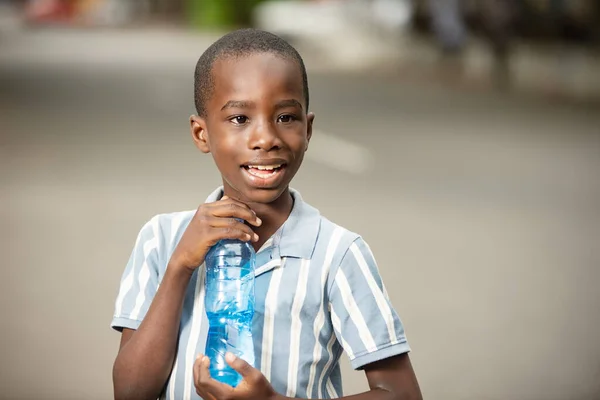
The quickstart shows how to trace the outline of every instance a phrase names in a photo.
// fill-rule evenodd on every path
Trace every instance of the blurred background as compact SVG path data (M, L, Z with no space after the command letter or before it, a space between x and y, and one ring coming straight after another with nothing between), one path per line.
M600 400L600 136L600 2L593 0L374 0L316 1L134 0L0 0L0 156L1 350L0 399L112 399L111 369L120 336L109 328L119 281L140 227L155 214L196 208L220 182L211 159L196 152L188 132L188 118L193 112L193 71L197 58L217 37L236 27L253 26L279 33L299 49L307 64L316 129L306 161L293 185L328 218L363 235L373 248L392 300L403 319L413 351L411 356L426 400ZM343 357L346 395L367 389L366 381Z

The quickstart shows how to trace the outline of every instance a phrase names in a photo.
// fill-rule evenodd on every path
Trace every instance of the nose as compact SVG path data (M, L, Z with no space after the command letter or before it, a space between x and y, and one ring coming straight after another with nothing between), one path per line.
M271 123L265 122L265 123L256 125L255 129L250 132L248 144L249 148L253 150L261 150L266 151L279 150L282 146L282 141L275 127Z

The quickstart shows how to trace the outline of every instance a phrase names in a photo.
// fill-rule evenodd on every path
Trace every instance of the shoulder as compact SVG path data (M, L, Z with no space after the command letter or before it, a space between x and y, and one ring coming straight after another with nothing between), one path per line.
M359 233L352 231L329 219L321 213L319 209L304 201L298 192L294 190L293 193L296 198L300 200L301 206L297 215L302 220L295 225L305 228L300 230L303 234L302 240L314 242L314 250L312 254L312 259L319 259L324 261L328 264L334 265L340 262L351 246L355 243L364 241Z
M318 225L313 254L311 258L318 262L326 265L330 265L333 270L335 266L340 264L353 245L361 244L361 248L364 241L359 233L352 231L322 215L318 209L304 202L303 208L311 211L304 214L310 217L310 223Z
M156 214L144 223L139 232L136 242L136 247L144 250L146 254L151 249L155 248L159 254L172 251L172 247L177 244L194 215L196 210Z
M318 241L317 245L330 253L332 258L332 264L339 264L352 247L357 245L366 246L366 243L361 235L334 222L323 216L320 216L320 226Z
M340 270L345 270L344 276L353 276L366 269L377 273L377 265L369 247L361 235L338 224L321 215L319 233L312 260L322 267L329 277L326 284L328 292L330 294L333 283L338 275ZM355 279L352 279L353 285L356 285Z
M338 249L348 248L351 243L360 238L359 234L346 228L339 224L332 221L321 214L320 219L320 228L319 241L338 242L337 250Z

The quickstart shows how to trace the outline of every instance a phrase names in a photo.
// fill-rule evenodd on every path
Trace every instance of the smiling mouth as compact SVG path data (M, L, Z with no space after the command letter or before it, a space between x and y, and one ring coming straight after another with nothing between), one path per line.
M243 167L249 174L258 178L266 179L276 175L284 168L285 168L285 164L274 164L270 165L244 165Z

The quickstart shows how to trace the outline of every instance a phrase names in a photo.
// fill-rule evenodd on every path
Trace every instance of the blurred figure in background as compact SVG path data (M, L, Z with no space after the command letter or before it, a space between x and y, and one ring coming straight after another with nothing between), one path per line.
M462 54L466 43L467 31L462 6L462 0L428 0L427 6L431 19L431 27L441 49L443 66L440 72L444 75L446 80L453 81L461 78L463 73L463 65Z
M493 75L496 85L500 88L507 88L510 84L510 47L514 32L514 25L516 14L516 7L515 0L483 0L481 3L481 16L483 29L491 48L492 53L494 58Z
M462 0L428 0L428 6L431 17L433 30L438 40L444 54L455 54L461 52L465 45L466 37L466 30L463 12L461 5Z
M494 59L493 74L494 80L499 87L507 87L509 83L509 61L510 45L514 24L514 18L516 13L514 0L480 0L474 3L482 25L485 37L489 44ZM452 72L459 72L462 65L461 58L463 51L467 44L468 29L465 14L464 0L428 0L427 5L431 20L431 27L441 48L445 63L444 70Z

